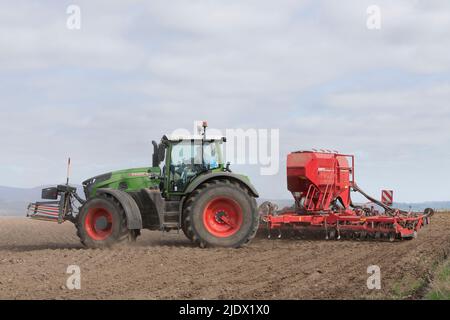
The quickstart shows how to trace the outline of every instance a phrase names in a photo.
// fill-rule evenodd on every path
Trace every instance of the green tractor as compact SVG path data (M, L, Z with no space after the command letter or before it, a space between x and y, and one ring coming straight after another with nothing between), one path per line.
M203 123L203 132L200 136L184 137L170 137L164 136L159 144L153 141L154 150L152 167L139 168L117 171L97 176L82 182L86 200L78 196L76 188L67 184L42 190L42 198L55 201L30 203L28 216L38 219L63 221L71 221L76 225L78 237L86 247L99 248L108 247L122 241L129 240L133 241L139 236L142 229L168 231L181 229L189 240L202 247L239 247L249 243L256 234L259 224L256 199L259 195L246 176L233 173L223 159L223 145L226 141L225 137L215 138L206 138L206 123ZM79 210L75 210L74 199L80 203Z

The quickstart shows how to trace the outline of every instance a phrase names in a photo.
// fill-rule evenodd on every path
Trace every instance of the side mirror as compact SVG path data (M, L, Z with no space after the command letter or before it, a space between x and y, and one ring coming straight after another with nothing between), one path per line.
M159 166L159 162L158 149L159 148L158 145L156 141L152 141L153 149L154 149L153 152L152 160L153 164L152 165L153 167L157 167Z
M165 151L166 149L164 145L160 144L158 148L158 157L160 162L164 161L165 157Z
M155 141L152 141L153 146L154 150L153 155L153 167L158 167L163 160L164 162L165 156L165 147L162 143L158 145Z

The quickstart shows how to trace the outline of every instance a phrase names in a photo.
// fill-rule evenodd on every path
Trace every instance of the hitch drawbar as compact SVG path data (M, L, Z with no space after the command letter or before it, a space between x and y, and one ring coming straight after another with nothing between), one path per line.
M54 201L49 201L30 203L27 210L27 217L33 219L57 222L60 224L67 220L74 221L75 216L73 203L75 199L82 204L86 201L78 196L76 187L68 185L57 185L59 186L46 188L42 190L42 199L51 200Z

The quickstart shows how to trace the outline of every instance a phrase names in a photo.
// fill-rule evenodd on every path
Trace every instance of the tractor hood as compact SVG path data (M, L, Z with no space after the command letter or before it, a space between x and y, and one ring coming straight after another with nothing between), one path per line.
M159 185L159 180L155 181L150 179L151 176L160 176L160 167L143 167L141 168L134 168L115 171L99 175L86 180L83 183L84 191L87 199L93 196L98 188L109 188L127 191L137 190L150 187L157 182Z

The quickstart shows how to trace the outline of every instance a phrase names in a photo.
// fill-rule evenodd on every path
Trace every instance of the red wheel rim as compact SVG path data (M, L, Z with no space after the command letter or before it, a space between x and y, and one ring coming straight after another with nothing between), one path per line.
M203 219L204 225L208 232L217 237L223 238L231 236L239 230L243 222L243 214L240 205L235 201L229 198L220 197L212 200L206 206L203 213Z
M88 236L94 240L100 241L104 240L110 236L112 232L112 215L107 209L103 208L93 208L88 211L85 221L85 229Z

